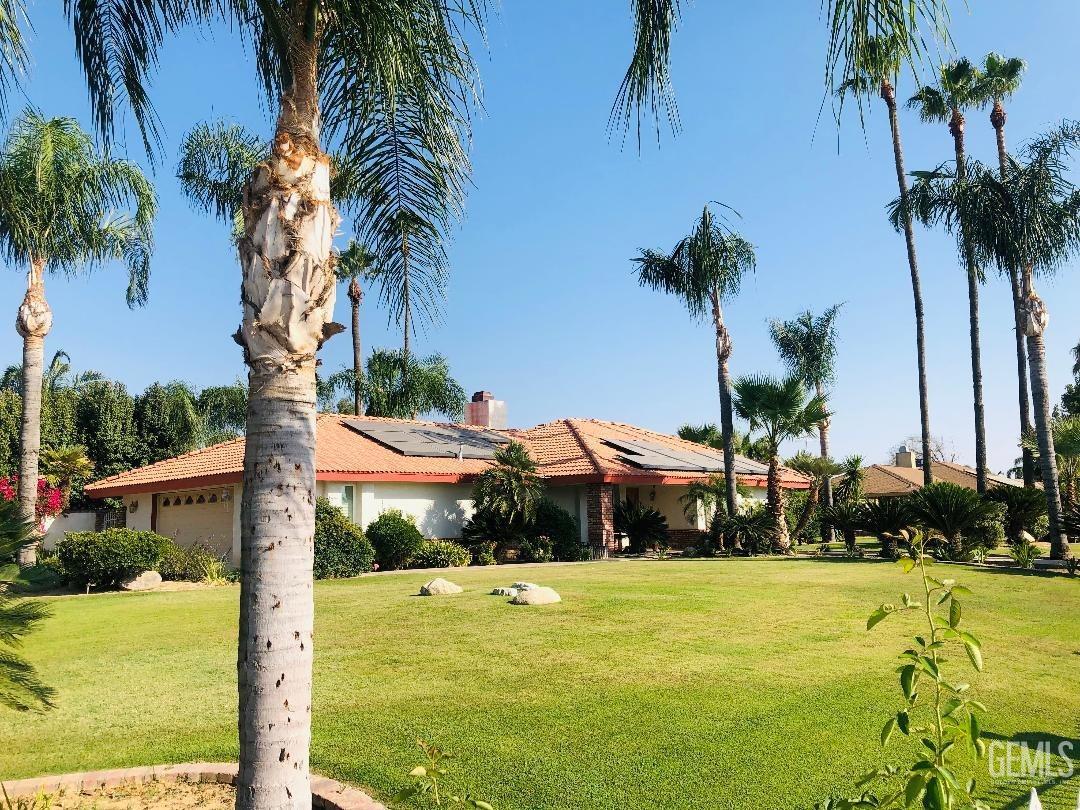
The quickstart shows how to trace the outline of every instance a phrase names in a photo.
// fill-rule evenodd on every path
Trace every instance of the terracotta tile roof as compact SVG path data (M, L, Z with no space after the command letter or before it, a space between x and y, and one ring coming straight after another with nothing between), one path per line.
M562 419L525 430L507 430L502 433L525 444L539 464L540 472L545 478L565 482L640 480L676 482L706 478L706 473L645 470L620 458L621 451L605 442L632 439L654 442L676 449L690 449L720 458L720 451L626 424L586 419ZM358 417L321 413L317 418L316 475L319 480L406 480L451 482L471 479L491 465L486 460L406 456L349 428L344 422ZM85 487L91 497L105 497L129 493L237 482L242 479L244 440L240 438L106 478ZM738 477L746 485L763 486L764 465L739 457L746 474ZM786 487L805 488L809 480L795 472L784 468L781 479ZM372 421L435 425L439 423L363 417Z
M890 465L873 465L864 469L866 476L864 483L864 494L870 498L906 495L923 487L923 472L921 468L902 467ZM931 465L931 471L935 481L947 481L973 490L977 488L976 472L974 468L951 462L934 461ZM990 474L988 478L990 486L1001 485L1019 486L1023 483L1000 475Z

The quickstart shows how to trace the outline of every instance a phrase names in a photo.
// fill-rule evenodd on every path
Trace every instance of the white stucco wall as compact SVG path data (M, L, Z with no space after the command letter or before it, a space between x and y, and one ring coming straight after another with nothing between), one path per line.
M124 503L126 511L126 526L137 531L150 531L153 500L155 496L148 493L139 493L125 496ZM132 504L136 505L133 512Z
M394 509L413 516L421 533L430 538L460 538L462 524L473 514L472 489L470 484L389 482L324 482L318 482L317 493L345 511L352 520L365 528L383 512ZM352 512L348 514L346 488L352 486Z
M52 550L67 532L80 532L93 531L95 527L95 512L77 511L57 516L51 523L42 538L42 542L44 550Z
M588 543L585 486L581 485L571 486L551 487L546 490L547 497L553 502L571 514L577 517L580 530L580 537L583 544Z

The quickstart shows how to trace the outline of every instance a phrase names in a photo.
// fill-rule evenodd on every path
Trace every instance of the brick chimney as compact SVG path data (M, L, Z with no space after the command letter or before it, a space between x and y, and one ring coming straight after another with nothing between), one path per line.
M899 449L895 456L894 464L898 467L910 468L914 468L918 467L917 458L915 451L911 450L906 446L902 445Z
M493 394L487 391L479 391L473 394L470 402L466 404L465 417L465 424L504 430L508 426L506 405L504 401L494 399Z

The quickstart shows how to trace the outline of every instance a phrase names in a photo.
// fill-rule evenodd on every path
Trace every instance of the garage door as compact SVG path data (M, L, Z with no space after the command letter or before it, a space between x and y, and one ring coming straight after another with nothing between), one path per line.
M156 514L156 532L172 538L180 545L186 548L198 543L213 549L218 555L231 555L233 520L234 501L232 488L210 489L164 493L157 495Z

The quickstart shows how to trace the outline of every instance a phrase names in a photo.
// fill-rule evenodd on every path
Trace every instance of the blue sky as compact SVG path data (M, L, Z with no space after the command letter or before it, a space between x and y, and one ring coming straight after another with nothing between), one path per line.
M885 114L872 106L864 136L853 117L838 132L827 109L820 118L824 33L817 2L774 4L694 3L674 41L674 74L683 128L678 136L647 139L641 152L606 136L607 114L627 57L630 31L625 0L524 2L507 0L490 22L488 51L479 53L485 108L476 120L472 152L475 186L450 250L453 271L443 321L418 337L418 349L446 353L456 376L468 390L489 389L508 402L511 423L520 427L568 415L613 419L671 432L682 422L719 421L711 327L689 320L677 301L637 287L630 259L640 247L671 247L709 200L720 200L741 212L740 230L757 246L759 269L725 310L735 341L733 374L781 370L767 331L768 319L843 302L838 381L832 398L834 454L860 453L871 462L886 461L889 448L919 430L911 296L902 241L886 223L883 207L896 193ZM184 35L166 46L152 92L166 128L165 156L154 177L161 197L149 306L127 310L122 269L48 284L55 322L46 350L66 349L77 368L93 367L139 391L154 380L183 379L201 386L230 381L244 374L239 349L229 337L239 323L239 274L224 226L189 208L173 176L179 139L197 121L224 116L268 135L272 123L258 92L251 60L227 29L210 36ZM1075 32L1080 24L1080 6L1066 0L1019 5L1001 0L972 0L969 12L956 3L953 30L958 52L979 60L989 49L1024 57L1030 65L1023 89L1009 106L1008 133L1013 145L1066 117L1074 117ZM932 428L963 461L973 460L965 282L947 237L922 231L917 235L927 307ZM995 277L982 290L984 363L990 464L1003 471L1016 455L1015 368L1007 285ZM34 63L25 98L50 115L71 115L90 126L83 79L73 56L72 37L56 3L37 2L32 8ZM1069 349L1080 337L1072 315L1080 284L1076 262L1042 286L1053 317L1047 339L1053 396L1072 378ZM902 125L909 169L931 168L952 155L946 127L925 125L905 110ZM398 345L399 334L371 295L363 310L365 346ZM993 132L984 112L969 117L969 151L994 160ZM0 273L0 296L14 312L23 292L23 268ZM328 369L341 368L350 358L347 335L327 343L321 358ZM9 328L0 363L18 361L19 339ZM146 163L132 130L128 156ZM347 322L347 298L338 296L338 321Z

